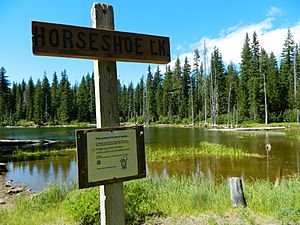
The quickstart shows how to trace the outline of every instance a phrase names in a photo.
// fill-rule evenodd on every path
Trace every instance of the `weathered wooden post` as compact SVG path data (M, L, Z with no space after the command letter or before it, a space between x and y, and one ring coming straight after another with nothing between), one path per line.
M98 3L94 3L91 12L93 28L83 27L32 21L32 38L33 54L38 55L94 59L94 68L96 111L97 129L76 130L79 188L87 188L100 185L100 211L102 225L121 225L125 224L124 211L124 204L123 181L146 177L144 134L142 126L119 127L118 93L117 80L116 61L144 62L164 64L170 62L170 45L168 37L114 31L114 18L112 6Z
M234 207L238 207L236 206L240 205L243 207L247 207L247 205L246 200L244 196L243 185L242 179L237 177L231 177L228 179L230 190L230 196L233 208Z
M95 89L96 111L97 128L108 127L114 127L119 126L119 119L118 96L116 62L94 60L94 73ZM124 207L124 201L123 182L108 184L100 186L100 211L101 225L110 225L125 224ZM94 3L91 10L92 26L94 28L99 28L111 30L114 30L114 14L112 6L99 3Z

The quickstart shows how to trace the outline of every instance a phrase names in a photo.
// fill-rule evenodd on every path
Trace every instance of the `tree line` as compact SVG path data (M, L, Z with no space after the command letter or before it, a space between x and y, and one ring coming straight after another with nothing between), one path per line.
M256 31L252 35L251 41L248 33L246 33L241 55L241 63L237 66L231 62L227 66L223 61L221 52L215 46L209 58L205 40L201 50L195 48L193 59L190 63L186 57L183 63L177 58L174 67L167 65L163 74L158 67L153 70L149 65L146 77L142 77L136 85L131 82L127 85L118 83L120 118L121 122L133 122L150 124L151 122L162 123L217 124L225 124L232 126L246 121L263 123L276 122L290 122L299 121L299 114L300 102L299 97L300 49L293 39L292 32L288 30L279 62L277 60L273 52L269 53L260 45ZM3 66L0 70L0 124L5 125L10 124L14 125L23 120L32 121L37 124L67 124L73 121L95 123L94 75L88 74L82 77L81 81L72 86L69 81L66 70L62 71L59 79L54 72L51 85L46 74L34 84L32 78L25 82L10 84Z

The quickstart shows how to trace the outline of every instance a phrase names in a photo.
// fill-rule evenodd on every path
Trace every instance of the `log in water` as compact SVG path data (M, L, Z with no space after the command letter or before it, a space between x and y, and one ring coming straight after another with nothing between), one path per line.
M13 139L9 140L0 140L0 147L11 146L16 146L29 145L33 145L37 144L42 145L46 145L55 143L58 141L44 140L20 140Z

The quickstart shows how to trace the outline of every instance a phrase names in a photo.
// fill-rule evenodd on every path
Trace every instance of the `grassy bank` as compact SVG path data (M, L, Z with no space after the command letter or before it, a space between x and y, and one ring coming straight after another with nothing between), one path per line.
M188 147L166 148L152 149L149 147L146 148L146 153L147 161L153 162L162 161L170 161L179 160L182 158L192 157L202 155L215 156L235 158L252 157L260 158L264 157L255 153L248 153L240 149L230 147L220 144L215 144L207 142L201 142L199 146L195 147Z
M261 224L261 218L270 220L277 224L276 221L284 224L300 222L300 177L283 181L276 187L271 183L264 181L258 181L251 183L245 183L245 195L249 208L232 210L230 201L228 186L226 181L219 183L200 177L173 177L166 180L156 177L133 181L125 182L125 201L126 219L128 224L138 224L142 221L146 220L150 224L153 219L159 217L160 221L169 216L175 220L181 217L208 215L216 215L220 217L234 213L236 217L240 216L250 224ZM48 224L74 224L80 222L84 224L95 224L99 219L99 194L98 187L81 190L78 191L75 184L67 185L53 185L39 195L32 197L18 196L14 207L6 207L0 206L0 224L14 225L21 224L27 225ZM213 218L207 217L208 222Z

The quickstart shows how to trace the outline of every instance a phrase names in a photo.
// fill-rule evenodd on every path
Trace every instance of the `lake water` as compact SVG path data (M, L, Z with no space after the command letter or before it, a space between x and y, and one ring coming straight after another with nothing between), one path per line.
M227 132L215 131L198 128L181 128L162 127L158 128L145 128L145 144L154 149L161 147L196 146L202 141L223 144L241 149L247 152L257 153L265 157L261 158L231 159L230 158L201 156L165 163L147 163L147 173L152 176L195 175L201 175L213 178L236 176L242 177L249 180L263 179L273 181L279 175L281 167L284 176L288 177L300 173L300 131L296 130L290 130L262 132ZM63 157L47 160L43 160L19 162L8 162L8 172L5 179L12 179L14 182L27 184L31 188L36 191L41 190L52 182L69 181L77 180L77 163L75 155ZM0 139L43 139L65 141L75 141L75 128L6 128L0 130ZM267 155L265 148L265 143L271 143L272 147L271 152Z

